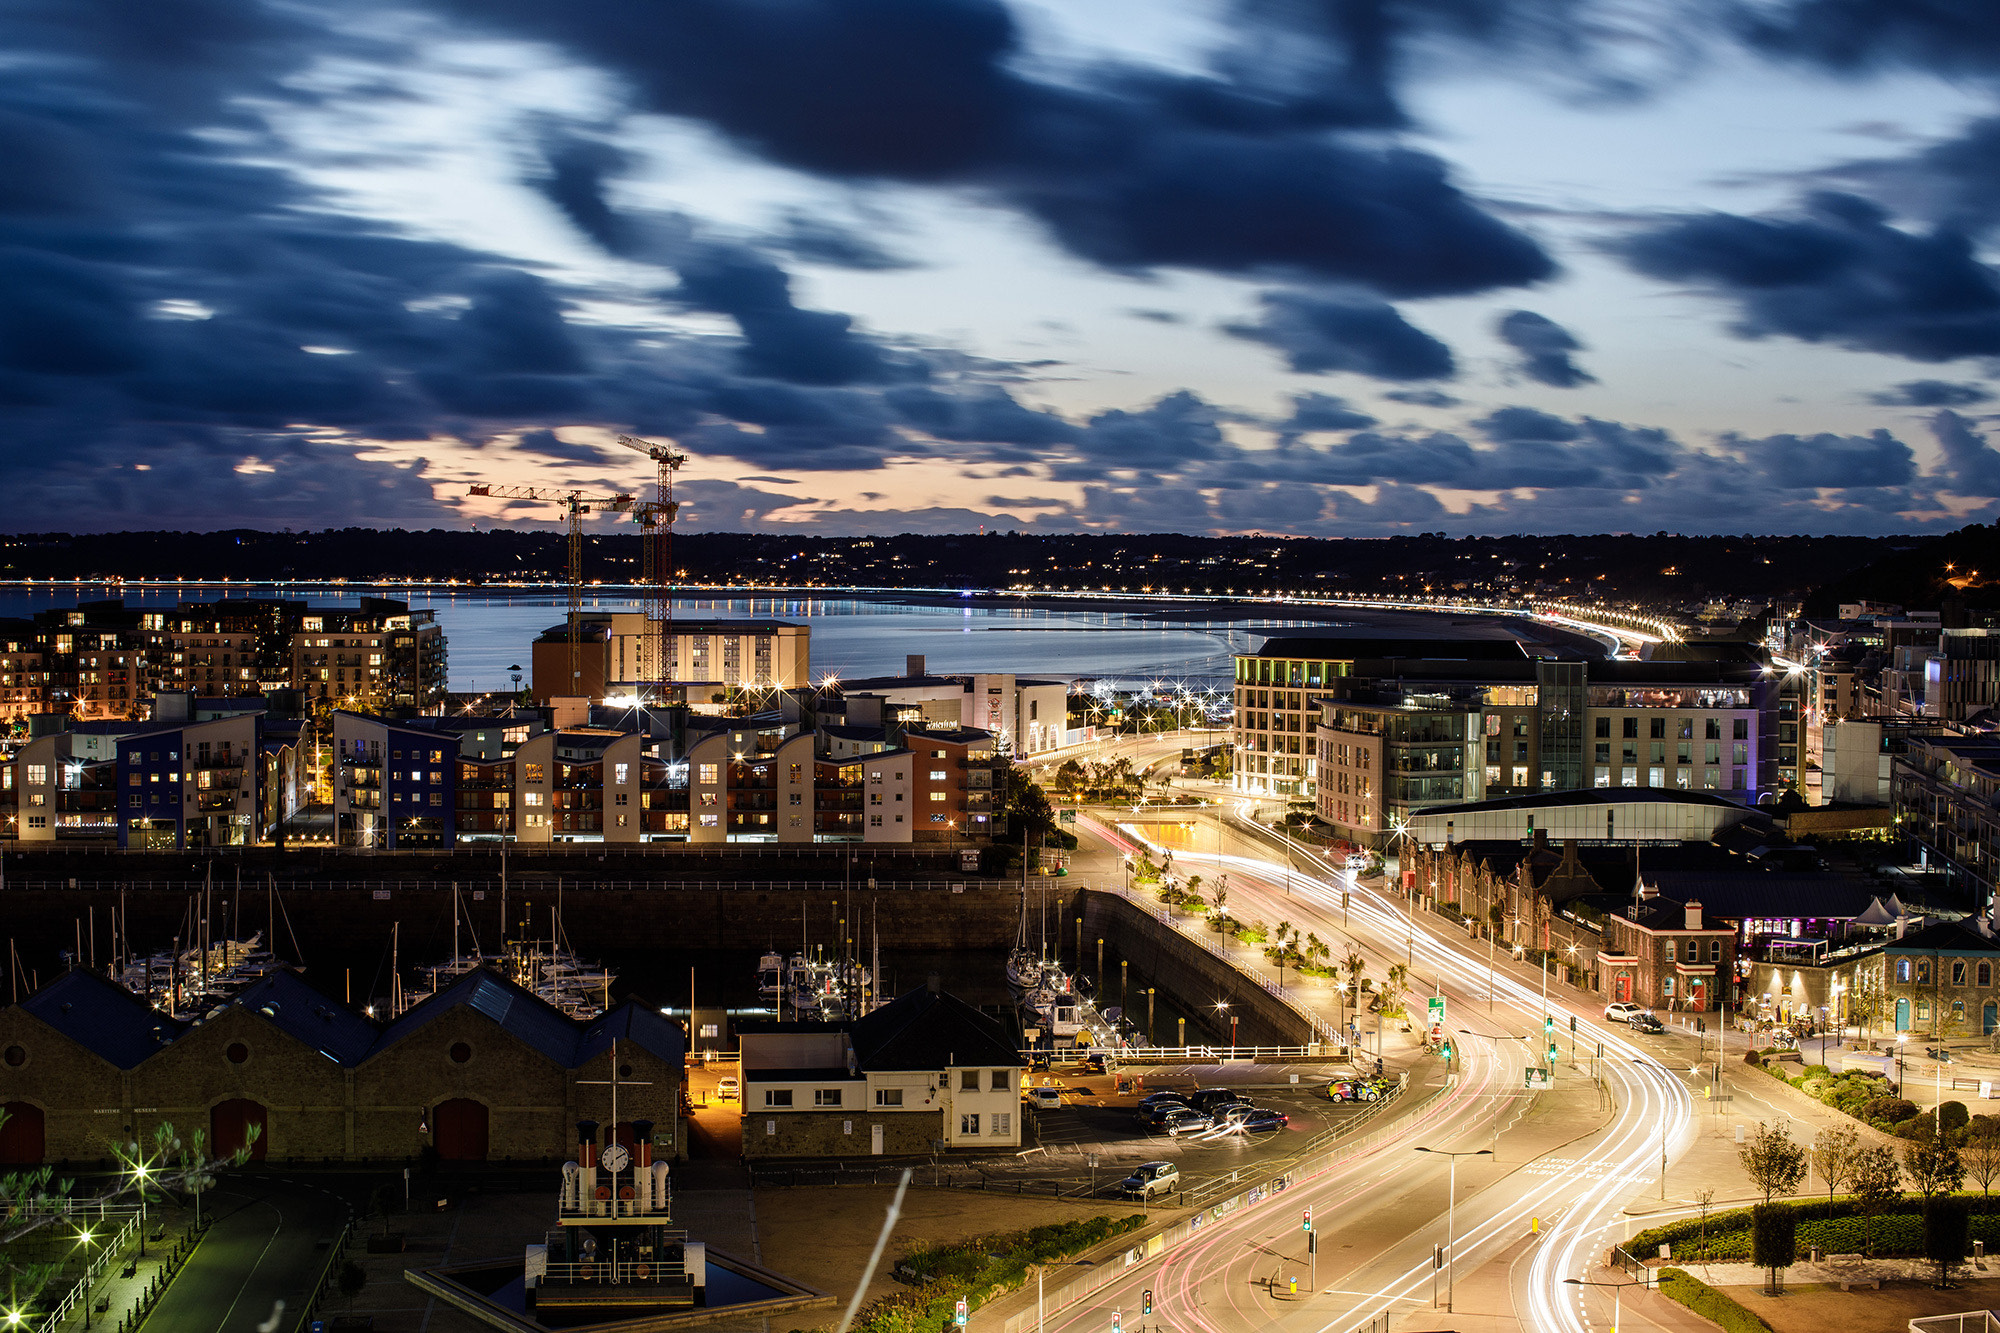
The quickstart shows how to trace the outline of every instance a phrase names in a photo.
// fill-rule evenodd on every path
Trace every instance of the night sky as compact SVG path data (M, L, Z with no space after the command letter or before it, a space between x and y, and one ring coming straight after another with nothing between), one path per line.
M0 19L0 446L10 530L544 523L554 511L464 498L468 480L635 489L649 465L608 442L622 430L681 443L689 527L830 532L1149 530L1372 536L1401 532L1920 532L1993 519L2000 488L1992 376L2000 371L2000 4L1976 0L9 0Z

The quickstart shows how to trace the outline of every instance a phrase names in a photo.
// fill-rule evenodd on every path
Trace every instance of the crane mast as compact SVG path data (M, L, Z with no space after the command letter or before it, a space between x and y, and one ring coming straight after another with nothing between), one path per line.
M676 572L673 560L673 531L678 508L674 493L674 474L687 462L687 456L670 444L657 443L621 434L616 443L649 457L656 465L656 499L641 508L635 514L642 528L642 574L646 627L640 649L640 677L665 684L673 676L672 641L673 588Z
M587 495L575 490L489 484L472 484L469 490L470 495L529 500L563 505L567 515L567 588L568 676L566 694L582 694L580 626L582 593L582 519L593 512L632 513L638 504L630 494L604 496Z

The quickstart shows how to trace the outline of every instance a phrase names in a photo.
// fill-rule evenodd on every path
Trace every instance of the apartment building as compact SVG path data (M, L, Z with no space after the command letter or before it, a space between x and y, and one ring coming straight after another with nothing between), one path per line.
M456 842L458 739L453 735L344 710L333 713L334 759L334 830L338 846L388 850L451 846Z
M714 692L800 690L810 684L810 628L803 624L773 620L675 620L664 627L666 681L687 689L689 703L708 703L703 686ZM650 627L643 613L591 613L579 619L579 678L571 683L568 623L551 626L531 644L531 692L539 703L558 697L585 697L595 700L635 692L660 678L652 670L646 642Z
M141 727L117 740L118 842L121 847L156 850L248 845L259 841L264 754L261 732L261 710L244 709L201 720L158 722Z
M1897 829L1913 843L1928 864L1945 872L1953 897L1979 905L1993 905L1996 885L2000 878L2000 736L1940 731L1926 735L1912 729L1905 737L1903 753L1892 758L1890 802Z
M352 710L426 710L442 701L446 691L448 646L429 609L412 610L405 602L365 597L358 608L301 608L289 645L289 683L303 689L309 698Z
M1310 791L1318 817L1352 841L1373 844L1430 806L1592 788L1642 788L1710 793L1749 803L1780 788L1781 684L1754 656L1739 650L1697 660L1585 661L1530 659L1511 643L1512 656L1483 646L1476 658L1452 657L1453 644L1429 644L1424 657L1356 658L1323 679L1317 690L1319 732L1305 735L1312 762L1294 788ZM1241 687L1253 705L1239 720L1239 763L1263 757L1253 746L1266 736L1276 743L1305 721L1264 717L1256 705L1268 692ZM1239 769L1238 786L1255 792L1278 779Z
M1029 678L1001 672L929 674L924 655L908 655L904 675L863 678L841 683L847 725L879 726L891 723L932 727L962 727L990 733L1000 754L1031 755L1061 748L1067 726L1068 687L1063 681Z

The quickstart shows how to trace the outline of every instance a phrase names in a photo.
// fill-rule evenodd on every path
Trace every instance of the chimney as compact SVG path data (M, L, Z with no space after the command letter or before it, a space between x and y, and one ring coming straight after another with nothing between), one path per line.
M1685 929L1692 930L1699 930L1703 928L1702 911L1702 904L1697 900L1689 900L1685 905Z
M578 1161L579 1166L585 1168L595 1167L596 1162L596 1132L598 1128L598 1122L591 1120L582 1120L576 1123L579 1138Z
M650 1167L652 1160L652 1145L651 1141L654 1129L654 1121L636 1119L630 1122L635 1142L637 1165L643 1171Z
M906 676L919 677L926 674L926 656L922 654L908 654L906 658Z
M934 970L927 973L926 978L927 990L933 995L941 993L941 974Z
M1548 849L1547 830L1539 828L1531 829L1532 837L1532 851L1537 854Z
M1896 931L1895 939L1901 940L1905 937L1906 920L1903 916L1899 915L1895 923Z

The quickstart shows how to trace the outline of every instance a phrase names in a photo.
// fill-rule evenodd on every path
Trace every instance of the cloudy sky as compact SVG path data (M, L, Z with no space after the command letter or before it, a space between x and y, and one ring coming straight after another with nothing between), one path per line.
M1015 528L1376 535L1409 531L1909 532L1992 520L1999 491L2000 4L1981 0L305 0L9 0L0 19L0 464L10 530L532 523L551 509L466 498L468 481L632 490L649 465L610 443L620 431L677 441L691 456L682 487L690 527L847 533Z

